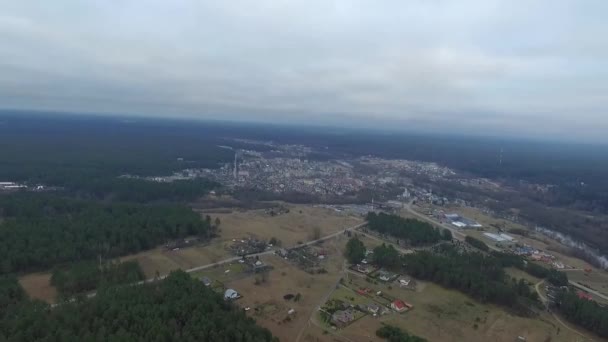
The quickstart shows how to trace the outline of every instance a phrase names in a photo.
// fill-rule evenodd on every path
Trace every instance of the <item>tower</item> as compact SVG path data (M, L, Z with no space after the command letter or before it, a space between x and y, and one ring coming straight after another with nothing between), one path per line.
M504 151L502 147L501 147L499 159L499 165L502 165L503 157L503 151Z
M235 150L234 167L233 174L235 182L236 181L238 180L237 167L237 156L238 154Z

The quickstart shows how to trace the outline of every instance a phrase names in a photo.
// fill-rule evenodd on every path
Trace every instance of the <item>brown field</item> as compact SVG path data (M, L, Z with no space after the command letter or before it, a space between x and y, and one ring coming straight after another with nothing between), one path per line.
M346 241L346 237L342 236L325 242L324 247L329 254L324 264L328 274L311 275L301 270L288 261L275 256L262 257L263 262L273 265L274 269L270 272L267 282L257 285L255 283L255 276L226 282L225 286L234 289L244 296L236 302L242 307L251 307L249 314L261 325L267 328L282 341L294 341L302 331L301 341L314 341L319 338L327 338L320 331L308 333L308 327L312 326L309 322L309 318L316 312L316 308L323 302L323 298L335 287L340 277L343 262L342 249ZM298 302L283 300L284 295L301 293L301 298ZM288 316L287 311L292 308L296 310L296 314L287 323L284 319ZM333 339L321 339L321 341L330 341ZM255 308L260 308L257 313Z
M48 273L34 273L23 276L19 278L19 282L24 289L31 298L38 299L42 300L48 303L53 303L56 299L57 293L56 289L52 286L50 284L51 273L47 272Z
M321 237L362 222L361 220L329 209L303 205L285 205L291 212L273 217L264 213L264 210L254 210L242 212L234 212L230 214L217 214L212 217L219 217L221 221L221 235L223 239L239 238L251 234L263 239L268 239L275 237L280 240L284 246L290 246L312 239L314 229L320 229Z

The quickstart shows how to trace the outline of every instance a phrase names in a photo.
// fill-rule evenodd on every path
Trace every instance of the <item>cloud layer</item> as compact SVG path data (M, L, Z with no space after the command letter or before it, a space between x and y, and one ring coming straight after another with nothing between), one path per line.
M80 1L62 0L46 2L0 0L0 107L250 120L268 120L377 127L384 126L467 133L502 134L608 141L608 20L608 2L603 0L457 1L428 0L410 1L327 0L135 1Z

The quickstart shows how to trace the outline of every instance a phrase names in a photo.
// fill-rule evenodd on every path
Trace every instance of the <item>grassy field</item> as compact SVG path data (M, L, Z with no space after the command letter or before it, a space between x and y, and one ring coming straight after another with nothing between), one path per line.
M584 272L580 271L572 271L567 273L569 280L575 281L593 289L601 294L608 295L608 272L599 270L595 270L588 274ZM596 299L601 302L606 303L606 301L597 297Z
M393 314L377 318L367 317L344 329L341 333L346 337L355 341L370 341L369 335L384 323L395 325L431 341L505 341L512 342L519 336L524 336L529 341L558 341L577 341L577 336L564 329L557 333L557 326L549 316L542 316L538 318L524 318L510 315L501 308L491 305L482 304L458 292L446 289L431 283L424 282L417 292L406 291L394 286L390 289L385 285L380 284L370 286L375 290L381 290L395 297L401 298L414 305L412 310L400 315ZM353 280L358 285L368 283L363 280Z
M542 280L541 279L533 276L519 269L512 267L510 267L505 269L505 270L508 275L517 279L523 279L527 281L532 284L535 284Z

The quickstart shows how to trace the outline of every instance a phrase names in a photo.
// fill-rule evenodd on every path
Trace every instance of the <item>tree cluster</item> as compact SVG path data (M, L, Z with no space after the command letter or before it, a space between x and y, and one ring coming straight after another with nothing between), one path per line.
M519 310L523 308L520 298L526 301L538 301L536 292L531 291L529 286L522 281L518 282L506 276L501 260L493 256L488 256L477 252L469 253L460 253L450 246L445 246L440 253L434 253L427 251L422 251L401 256L405 271L417 278L432 281L449 288L457 289L483 302L489 302L513 308Z
M347 243L345 252L345 256L348 261L352 264L357 264L361 262L365 258L366 254L366 248L361 240L356 237L352 237Z
M575 292L571 291L562 291L558 297L558 309L568 320L585 328L603 337L608 338L608 307L604 306L600 306L597 302L579 298Z
M69 199L47 194L18 193L8 196L0 196L0 212L3 222L0 226L0 273L18 272L31 270L46 269L58 264L75 261L97 259L101 256L106 259L155 247L169 240L195 235L207 238L213 234L210 222L200 220L200 216L187 207L176 205L151 205L116 203L103 203L84 200Z
M51 279L51 283L58 291L63 298L69 298L77 294L103 287L124 284L129 284L137 282L145 278L144 274L139 264L135 261L128 261L120 263L113 263L109 262L100 266L96 261L84 261L69 265L68 267L57 267L53 272Z
M476 238L470 236L466 236L465 239L465 241L474 247L478 249L486 252L489 251L489 247L482 241Z
M19 341L210 341L231 341L254 342L277 341L268 330L256 325L254 320L247 317L243 311L225 300L219 295L181 270L171 274L165 280L137 286L110 287L98 292L96 297L85 300L63 304L50 310L47 304L26 300L11 308L0 319L0 340ZM0 296L8 292L4 289L0 289ZM5 302L5 298L0 297L0 301Z
M383 244L374 248L373 253L373 260L375 264L381 267L395 268L400 266L400 255L398 251L391 245L387 245L383 243Z
M406 240L410 244L414 246L435 243L445 239L451 239L451 233L448 237L445 233L441 234L439 230L428 223L414 219L406 219L396 215L381 213L377 214L371 211L367 216L368 228L382 234L389 235L396 238Z
M394 326L390 325L384 325L375 332L377 336L386 340L389 342L426 342L427 340L423 338L410 334L404 330Z

